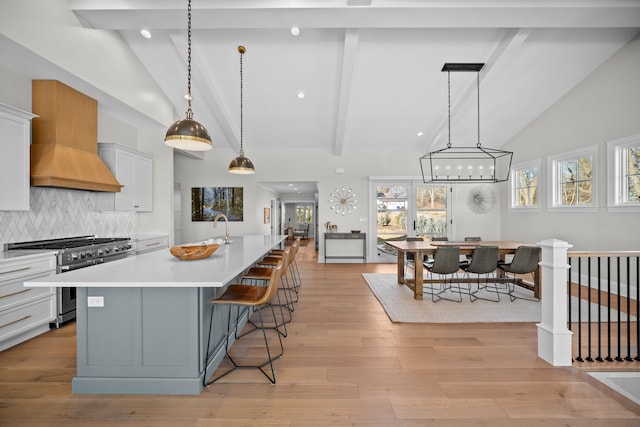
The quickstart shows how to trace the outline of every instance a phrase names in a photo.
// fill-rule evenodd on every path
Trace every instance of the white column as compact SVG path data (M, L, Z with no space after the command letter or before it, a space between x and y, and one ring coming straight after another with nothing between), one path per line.
M570 267L567 262L567 250L573 246L566 242L555 239L551 239L536 243L542 248L541 273L541 321L538 325L538 356L554 366L571 366L572 333L567 327L568 314L567 271Z

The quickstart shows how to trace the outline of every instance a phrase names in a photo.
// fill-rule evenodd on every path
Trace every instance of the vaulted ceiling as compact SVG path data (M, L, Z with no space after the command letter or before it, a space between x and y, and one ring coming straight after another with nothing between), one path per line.
M486 64L480 73L480 143L497 148L507 141L630 40L640 29L640 1L611 0L598 2L583 0L546 1L542 0L445 1L423 0L192 0L192 88L194 117L208 128L216 143L239 149L240 129L240 77L238 45L244 45L244 148L315 148L331 150L338 157L347 150L386 147L405 147L425 152L445 145L448 139L447 73L440 71L445 62L478 62ZM174 105L179 117L186 111L187 0L71 0L71 8L87 27L118 31ZM452 145L476 145L477 135L476 73L451 73ZM141 37L140 30L150 30L151 39ZM289 29L299 27L299 36L293 36Z
M499 148L640 32L640 0L343 0L192 0L192 89L194 118L207 127L217 145L227 145L238 151L240 142L240 75L238 45L244 45L244 139L246 151L261 149L314 148L328 150L338 157L349 150L396 147L425 152L444 146L448 139L447 73L441 71L444 62L473 62L486 63L480 74L480 140L483 145ZM187 83L187 0L69 0L70 7L85 27L118 32L170 100L178 118L185 115ZM453 145L475 145L478 137L476 73L451 73L451 141ZM142 38L140 29L150 30L151 38ZM289 32L293 26L300 28L297 37Z

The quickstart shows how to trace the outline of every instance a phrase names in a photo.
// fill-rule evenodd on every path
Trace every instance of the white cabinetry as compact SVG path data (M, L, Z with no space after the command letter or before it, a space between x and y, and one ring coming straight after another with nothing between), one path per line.
M31 119L38 116L0 103L0 150L2 154L0 158L0 210L30 210L30 154L31 132Z
M119 193L99 193L97 200L98 210L105 211L146 212L152 211L152 157L146 154L115 143L99 143L98 151L101 158L109 168L123 187Z
M136 253L137 255L145 253L159 250L168 248L169 244L169 235L139 235L134 238L135 242Z
M0 257L0 351L20 343L49 330L49 323L56 319L56 287L26 288L22 285L26 281L41 277L49 276L56 274L56 263L55 252L46 254L23 256L11 258Z

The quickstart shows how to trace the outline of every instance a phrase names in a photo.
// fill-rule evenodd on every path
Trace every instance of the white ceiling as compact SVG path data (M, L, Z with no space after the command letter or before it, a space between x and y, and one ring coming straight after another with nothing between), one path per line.
M480 62L486 64L480 74L480 120L481 144L498 149L631 39L640 31L640 0L305 0L192 0L192 85L194 118L208 128L216 145L227 145L238 151L240 140L240 85L238 44L248 48L244 58L244 144L248 158L255 149L292 148L313 148L329 150L337 157L350 150L400 147L425 153L444 146L448 140L447 111L447 73L440 71L445 62ZM174 105L178 117L186 111L186 50L187 0L70 0L71 8L87 27L118 31ZM451 73L452 145L470 146L477 143L477 106L475 73ZM143 28L151 30L152 39L143 39L138 31ZM289 33L291 25L301 28L298 38ZM301 100L295 95L302 90L306 97Z

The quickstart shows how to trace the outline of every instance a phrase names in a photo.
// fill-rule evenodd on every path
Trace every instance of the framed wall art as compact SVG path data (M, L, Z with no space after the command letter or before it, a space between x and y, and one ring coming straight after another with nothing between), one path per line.
M270 209L269 207L265 207L264 210L264 224L269 224L271 221Z
M243 187L191 187L192 221L213 221L216 215L221 214L226 215L229 221L243 221Z

